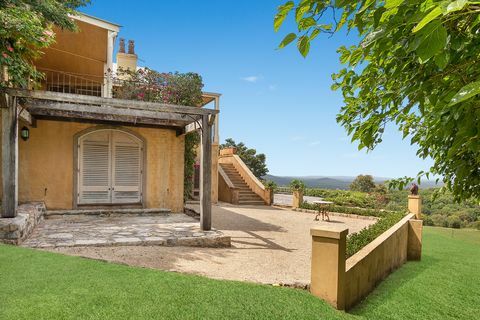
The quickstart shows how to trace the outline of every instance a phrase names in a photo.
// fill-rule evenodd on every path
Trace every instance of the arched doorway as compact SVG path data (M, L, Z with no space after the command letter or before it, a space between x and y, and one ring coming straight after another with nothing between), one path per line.
M79 135L77 144L78 148L77 157L77 205L141 204L143 196L142 190L143 180L143 141L131 133L117 129L99 129Z

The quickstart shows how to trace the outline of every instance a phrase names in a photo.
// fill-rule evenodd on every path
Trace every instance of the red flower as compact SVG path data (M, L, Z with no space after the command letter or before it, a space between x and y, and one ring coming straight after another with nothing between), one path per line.
M13 52L14 51L13 47L12 47L9 45L7 45L7 49L8 51Z
M2 55L5 59L9 57L8 54L4 53L2 53Z

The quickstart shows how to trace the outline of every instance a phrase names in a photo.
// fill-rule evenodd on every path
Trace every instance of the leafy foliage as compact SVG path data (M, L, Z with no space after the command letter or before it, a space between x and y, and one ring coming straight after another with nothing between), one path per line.
M187 106L199 106L202 102L202 92L203 84L201 76L195 73L161 73L148 68L144 68L133 71L128 69L121 69L120 67L114 80L120 86L116 86L113 93L116 98L135 100L140 100Z
M307 188L306 187L303 181L297 179L293 179L290 183L289 186L291 191L303 191Z
M31 0L4 0L0 2L0 66L6 68L6 70L0 70L0 74L8 70L8 80L0 78L0 86L7 86L26 87L42 77L42 74L37 71L33 65L33 61L41 56L42 50L50 45L54 42L54 33L51 28L54 26L70 30L76 30L75 22L67 15L72 14L76 14L76 8L87 4L90 0L45 0L41 1Z
M195 167L194 167L197 155L196 151L198 146L200 142L200 135L196 132L190 132L185 136L184 172L184 202L191 198L192 192L193 192Z
M266 163L266 158L265 154L261 153L257 154L256 149L252 149L247 147L243 142L236 143L232 138L225 139L225 143L220 145L220 149L231 148L236 148L236 153L242 160L257 178L261 179L263 177L269 172Z
M266 189L273 191L275 191L278 187L278 186L274 181L268 180L263 180L262 183Z
M117 84L112 95L116 98L154 102L158 102L177 105L192 106L198 106L202 101L202 92L203 84L201 76L195 73L162 73L146 68L133 71L126 69L119 69L116 76L115 81ZM188 200L191 196L193 190L194 166L197 154L196 150L200 140L198 132L191 132L185 136L184 165L184 200Z
M347 239L346 252L347 258L350 257L360 250L379 236L393 226L398 222L405 216L405 212L397 212L388 214L381 218L375 223L362 230L357 233L351 234Z
M373 191L375 189L376 185L375 185L373 177L370 175L358 175L355 179L350 185L350 190L355 191L364 192L368 193Z
M309 43L321 33L331 34L344 28L358 33L360 40L356 45L339 47L340 62L346 66L333 76L333 89L341 89L345 103L336 119L359 144L359 149L371 150L382 141L382 137L386 124L393 123L417 148L417 155L422 158L431 157L435 162L428 172L419 172L418 178L432 174L442 177L446 190L451 191L456 201L480 196L480 149L478 124L480 119L479 97L480 87L478 62L480 57L480 4L476 1L458 0L454 1L424 0L408 1L396 0L374 1L352 1L303 0L295 4L292 0L279 7L274 20L274 28L278 31L290 11L294 12L298 31L287 35L280 45L284 46L296 39L300 53L304 56L308 53ZM402 188L411 180L407 178L393 181L390 186Z
M378 191L379 184L372 193L367 193L351 191L308 188L303 193L308 196L315 196L334 203L331 207L331 212L347 213L361 215L380 216L386 212L406 212L409 191L405 190L388 190ZM420 193L422 197L422 217L424 221L424 225L455 228L478 228L480 225L480 206L478 202L474 200L468 200L461 203L456 203L453 196L450 192L446 192L436 195L437 189L431 188L429 189L422 189ZM316 209L313 205L305 203L301 207L307 209Z
M357 191L337 190L323 189L311 188L307 188L304 194L307 196L311 196L320 197L327 201L330 201L337 205L342 206L354 207L365 208L377 208L380 206L376 201L375 195Z
M335 205L331 205L327 208L329 212L333 212L349 214L357 215L361 216L382 217L391 212L391 211L382 210L376 209L372 209L356 207L352 207ZM318 210L318 205L306 202L303 202L299 207L303 209L314 210Z

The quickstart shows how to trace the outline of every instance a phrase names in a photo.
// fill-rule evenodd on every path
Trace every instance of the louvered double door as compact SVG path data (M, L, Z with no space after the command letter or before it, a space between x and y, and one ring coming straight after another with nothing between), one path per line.
M78 204L133 204L142 202L142 151L143 147L141 141L137 138L129 134L122 131L107 129L109 130L100 130L89 133L79 139L78 166L78 196L77 200Z

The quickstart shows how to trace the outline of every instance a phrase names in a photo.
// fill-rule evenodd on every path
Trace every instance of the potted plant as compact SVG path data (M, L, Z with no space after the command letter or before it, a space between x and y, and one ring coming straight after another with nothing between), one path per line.
M262 182L266 190L268 198L268 205L270 205L273 203L274 197L274 193L277 188L277 184L273 181L269 180L266 180Z
M296 179L295 179L290 182L290 188L293 194L293 198L292 205L293 208L299 208L300 206L303 202L303 197L304 191L306 187L303 181Z

